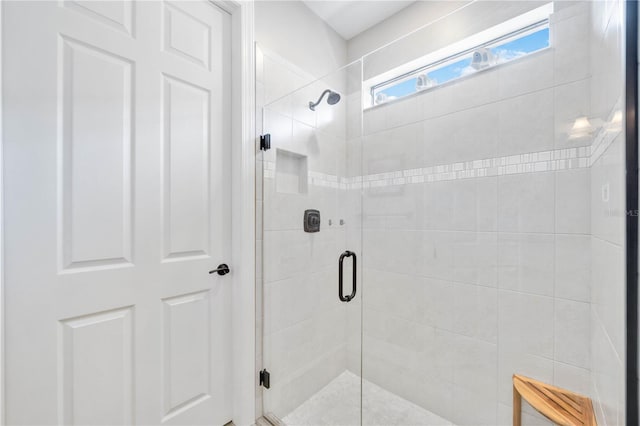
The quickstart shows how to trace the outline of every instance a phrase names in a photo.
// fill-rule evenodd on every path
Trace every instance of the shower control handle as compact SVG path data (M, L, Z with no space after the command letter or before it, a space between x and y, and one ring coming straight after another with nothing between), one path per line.
M224 264L220 264L216 269L209 271L209 275L210 274L216 273L221 276L228 274L230 271L230 267L229 269L228 265L223 263Z
M348 302L354 299L356 295L357 287L356 283L357 281L357 258L355 253L347 250L340 255L339 262L339 279L338 281L339 299L344 302ZM352 293L349 295L343 296L343 267L344 259L348 257L353 257L352 285Z

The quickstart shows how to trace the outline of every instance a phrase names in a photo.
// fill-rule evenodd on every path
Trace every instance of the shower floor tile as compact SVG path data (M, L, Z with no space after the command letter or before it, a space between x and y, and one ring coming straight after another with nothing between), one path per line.
M360 378L351 372L347 370L281 420L288 426L354 426L360 424ZM365 380L362 384L363 388L363 405L362 409L363 425L370 426L429 426L452 425L452 423L376 385Z

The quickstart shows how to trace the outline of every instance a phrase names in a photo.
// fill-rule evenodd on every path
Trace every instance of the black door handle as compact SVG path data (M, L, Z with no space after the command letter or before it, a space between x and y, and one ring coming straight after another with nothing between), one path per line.
M355 253L347 250L340 255L339 262L339 299L344 302L348 302L354 299L356 294L357 288L357 258ZM343 294L343 265L345 257L353 257L352 285L352 294L345 296Z
M227 274L231 271L230 270L227 264L220 264L216 269L209 271L209 274L217 273L217 274L222 276Z

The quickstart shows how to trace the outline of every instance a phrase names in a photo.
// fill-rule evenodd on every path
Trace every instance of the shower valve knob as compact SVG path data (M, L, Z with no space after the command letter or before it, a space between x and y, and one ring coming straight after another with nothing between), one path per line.
M210 274L216 273L221 276L228 274L230 271L230 270L227 264L220 264L216 269L209 271L209 275Z

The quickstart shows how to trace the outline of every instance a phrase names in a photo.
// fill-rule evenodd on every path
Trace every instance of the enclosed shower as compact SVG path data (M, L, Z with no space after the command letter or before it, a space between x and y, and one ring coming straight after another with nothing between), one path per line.
M258 281L258 365L263 381L256 394L263 413L270 421L292 425L508 425L512 422L513 374L520 374L591 397L599 425L624 425L625 400L624 275L625 188L624 81L624 5L622 1L486 2L472 2L334 72L258 109L258 133L271 142L259 150L257 164ZM276 62L258 48L258 101L279 77ZM523 424L550 424L526 403L523 407Z

